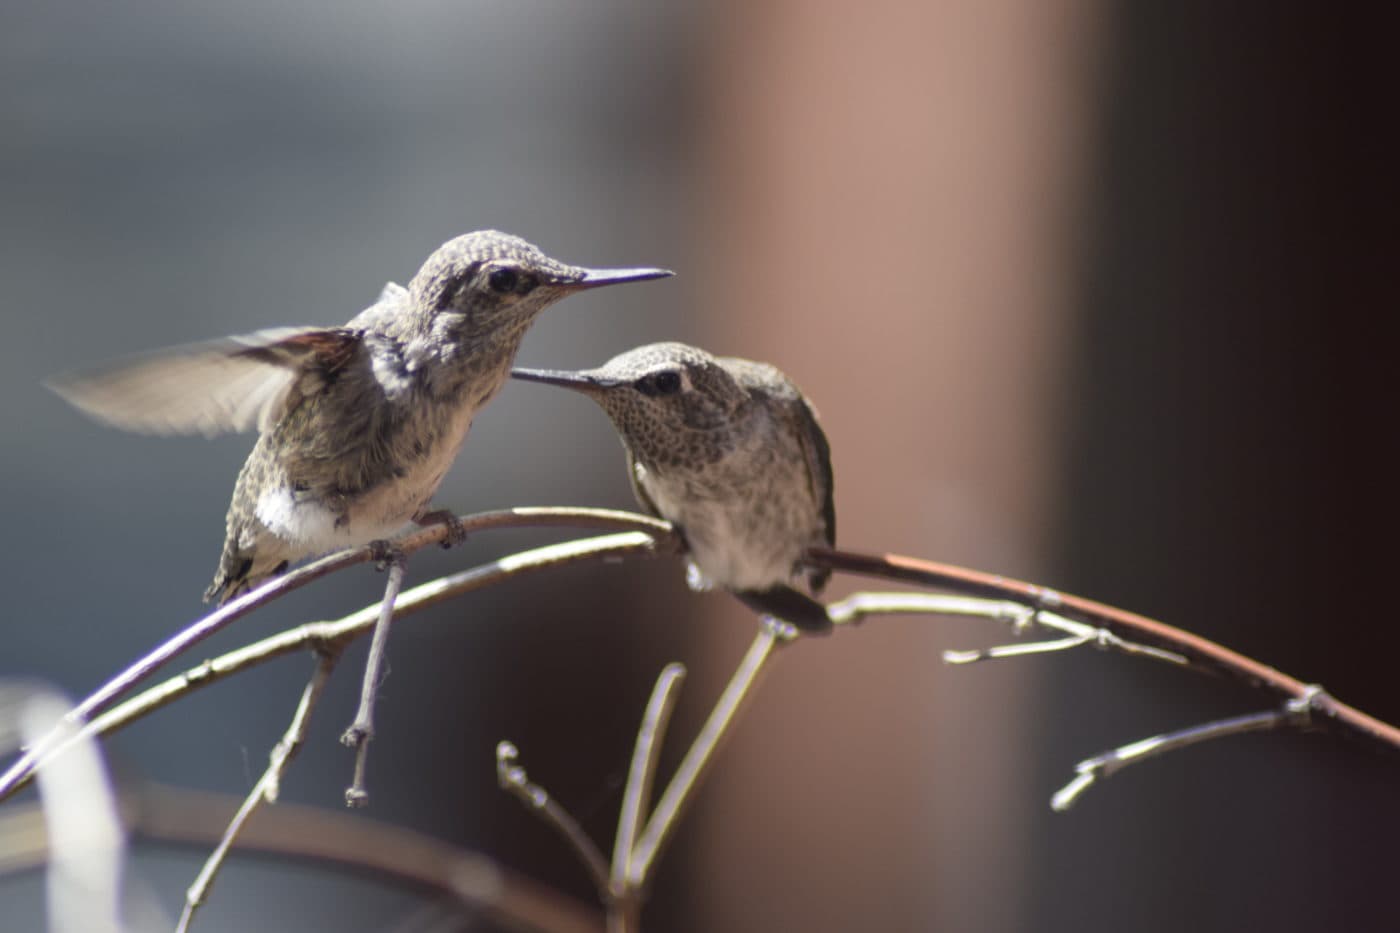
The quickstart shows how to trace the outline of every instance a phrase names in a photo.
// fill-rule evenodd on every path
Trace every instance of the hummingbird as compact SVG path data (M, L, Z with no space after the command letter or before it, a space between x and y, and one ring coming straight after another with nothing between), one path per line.
M668 342L640 347L621 354L596 369L577 371L513 369L513 378L564 387L585 394L602 407L622 437L632 489L643 510L671 522L684 539L689 558L688 578L694 588L723 587L756 611L814 633L830 632L831 622L824 605L814 598L826 583L830 572L803 566L804 551L811 546L834 546L835 514L829 445L812 407L794 383L772 365L731 357L717 357L687 344ZM804 579L809 595L796 588Z
M387 538L410 522L452 521L448 512L429 512L429 503L467 435L474 416L502 388L525 331L542 311L562 298L585 289L670 276L672 272L657 268L591 269L561 263L519 237L495 231L478 231L453 238L432 253L405 288L390 281L375 303L342 326L280 328L163 350L103 369L53 377L47 385L89 416L123 429L158 434L219 433L257 428L258 440L238 476L226 520L226 538L214 579L203 598L223 603L306 558Z

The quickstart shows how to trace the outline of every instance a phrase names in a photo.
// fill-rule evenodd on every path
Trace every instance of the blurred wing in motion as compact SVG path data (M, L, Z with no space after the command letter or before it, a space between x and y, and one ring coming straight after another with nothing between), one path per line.
M346 364L360 344L359 332L340 328L277 328L246 335L162 350L108 368L51 377L45 384L64 399L96 420L131 431L160 434L202 433L207 436L256 428L264 432L281 418L291 398L299 399L320 390L327 377Z

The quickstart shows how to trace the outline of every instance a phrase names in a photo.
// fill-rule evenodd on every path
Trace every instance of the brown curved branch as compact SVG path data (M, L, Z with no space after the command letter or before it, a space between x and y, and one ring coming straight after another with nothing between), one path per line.
M1340 701L1317 687L1202 637L1126 610L1022 581L947 564L892 554L879 555L816 547L808 552L809 563L835 571L933 587L977 597L1009 600L1092 625L1130 642L1164 650L1184 658L1187 665L1215 672L1254 688L1263 688L1294 704L1305 704L1313 727L1320 725L1347 732L1394 751L1400 751L1400 729Z
M424 834L346 813L282 802L273 814L265 811L249 820L239 836L240 849L372 873L377 877L450 897L469 911L483 911L509 929L563 933L604 933L604 920L598 909L517 874L479 853L461 849ZM149 785L121 796L123 823L136 840L206 847L220 840L239 801L226 795ZM18 804L0 813L0 836L8 841L0 859L0 876L45 865L51 854L38 805Z
M1216 722L1137 742L1080 763L1076 780L1056 797L1065 806L1096 779L1156 754L1220 736L1271 728L1330 726L1357 734L1390 749L1400 749L1400 730L1329 697L1324 691L1201 637L1124 610L1009 578L908 557L814 548L807 557L813 566L955 592L955 597L920 594L857 594L828 608L835 623L845 624L876 615L915 613L975 615L1007 621L1019 630L1033 626L1059 632L1057 640L946 655L956 663L1059 650L1089 644L1215 672L1287 699L1283 710ZM679 550L679 542L668 525L634 514L587 509L515 509L463 518L464 529L550 525L638 529L623 533L553 545L516 554L424 584L402 594L394 609L397 618L512 576L570 563ZM619 852L627 911L621 929L634 928L639 897L658 855L718 744L770 655L782 641L765 630L738 671L631 850ZM106 734L209 683L287 653L308 649L333 651L370 630L379 614L378 602L338 621L303 625L217 658L147 690L94 720L79 733L83 737ZM82 704L79 710L99 710L160 664L250 610L333 570L369 559L374 552L367 548L328 557L259 589L195 624L114 679ZM0 778L0 800L11 794L62 748L42 743ZM408 554L461 530L444 525L431 527L395 542ZM586 860L606 897L618 898L600 856ZM648 784L656 762L649 751L641 769ZM634 824L645 802L629 818Z

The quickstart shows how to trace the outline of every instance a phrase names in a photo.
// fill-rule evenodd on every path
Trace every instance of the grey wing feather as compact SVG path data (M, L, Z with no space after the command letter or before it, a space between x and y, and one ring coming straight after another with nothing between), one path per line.
M824 525L823 538L828 547L834 546L836 527L834 496L834 481L829 444L814 410L800 390L785 374L772 365L727 356L720 361L745 388L765 395L788 406L799 428L798 433L807 464L808 479L814 499L820 503ZM830 570L808 570L808 579L813 593L819 593L830 577Z
M825 526L825 538L828 546L834 546L835 541L836 521L834 498L834 481L829 443L816 417L816 413L804 399L798 398L797 403L801 422L805 430L800 432L800 438L808 463L808 467L815 495L822 500L823 517Z
M734 357L720 359L741 384L751 391L758 391L778 400L790 408L799 427L799 440L806 456L809 478L814 498L821 502L825 529L825 538L828 545L835 546L835 524L834 487L829 444L814 409L800 390L785 374L772 365Z
M835 542L836 522L834 499L834 482L829 443L816 418L815 413L805 399L799 396L796 403L804 430L799 432L801 442L808 464L808 471L814 494L822 503L825 542L828 547L834 547ZM830 570L809 570L808 579L813 593L819 593L825 586L830 576Z
M834 481L829 444L814 410L798 387L779 370L769 364L734 358L723 358L723 362L743 386L753 391L761 391L788 406L798 426L799 441L805 454L808 477L814 499L821 504L824 528L823 537L827 546L834 546L836 527L834 496ZM809 581L814 593L822 590L830 576L830 571L809 571Z
M62 375L46 380L46 385L70 403L96 419L127 430L159 434L202 433L208 436L256 427L262 432L277 422L289 393L312 358L325 349L325 338L344 340L323 328L277 328L246 335L168 349L106 369Z

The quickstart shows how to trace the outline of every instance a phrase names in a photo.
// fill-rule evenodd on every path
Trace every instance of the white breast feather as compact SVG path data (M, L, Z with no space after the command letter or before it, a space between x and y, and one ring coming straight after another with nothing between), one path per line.
M464 408L427 454L402 476L381 484L356 498L350 506L348 520L337 523L337 514L323 504L307 499L298 500L293 492L285 486L263 492L256 505L256 517L277 537L297 545L308 553L320 553L392 537L416 516L425 511L465 439L471 423L472 410Z

